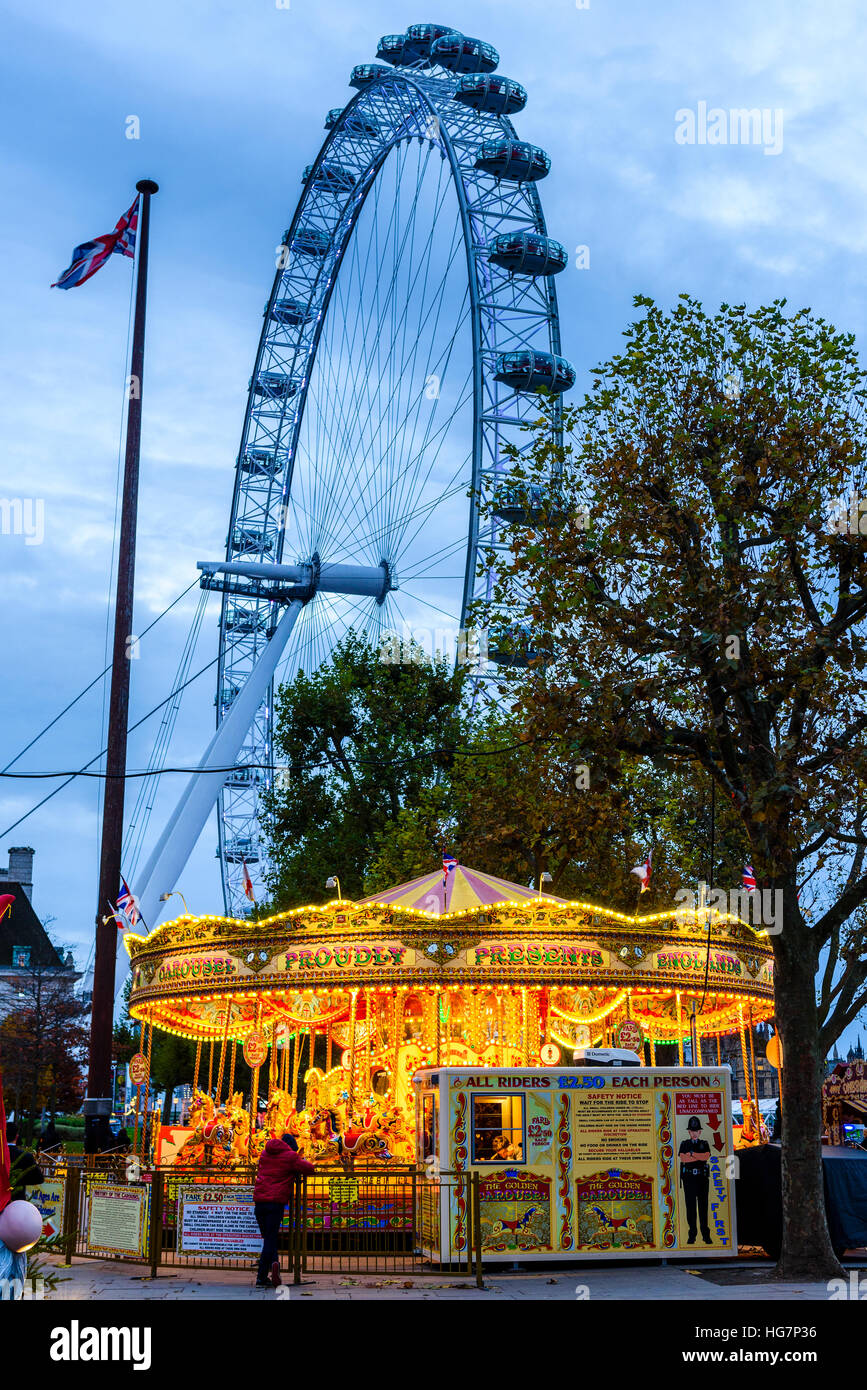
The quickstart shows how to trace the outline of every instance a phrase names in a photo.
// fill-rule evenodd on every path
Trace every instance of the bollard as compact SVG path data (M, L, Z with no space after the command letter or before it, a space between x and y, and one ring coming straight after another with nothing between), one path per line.
M477 1288L484 1288L483 1277L482 1250L482 1234L480 1210L480 1175L477 1171L471 1174L471 1191L472 1219L475 1253L475 1264L476 1284Z
M62 1235L62 1241L65 1257L63 1263L66 1267L71 1265L77 1237L80 1196L80 1170L68 1165L67 1170Z
M150 1278L157 1278L157 1269L161 1261L162 1245L162 1227L163 1205L164 1177L161 1171L154 1169L151 1176L151 1202L149 1239L150 1243Z

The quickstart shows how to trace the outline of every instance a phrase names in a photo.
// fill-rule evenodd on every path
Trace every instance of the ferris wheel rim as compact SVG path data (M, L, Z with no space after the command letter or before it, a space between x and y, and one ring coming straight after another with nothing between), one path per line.
M404 68L385 72L349 99L308 170L283 244L292 249L314 195L317 180L353 116L368 111L374 95L393 99L396 94L410 94L417 112L426 112L434 128L443 159L448 161L451 186L457 198L466 265L472 357L472 410L471 479L459 624L463 628L472 603L481 555L479 494L485 444L483 426L486 376L490 375L490 351L485 355L482 328L482 289L477 229L473 226L466 165L460 161L447 117L456 113L443 110L454 97L455 79ZM365 168L362 197L355 199L349 216L336 224L341 240L330 262L328 280L318 308L314 332L306 345L306 365L293 414L285 477L269 493L265 511L269 518L276 507L286 513L298 464L299 442L314 372L346 254L352 244L365 205L391 153L404 141L423 137L415 130L401 134L387 130L375 144ZM268 345L272 314L287 276L278 266L266 308L247 399L232 500L226 556L230 555L244 493L242 464L249 442L256 390ZM223 788L218 819L219 848L227 912L237 900L238 856L226 839L225 804L235 789ZM273 686L258 730L253 732L264 765L272 764ZM546 327L551 350L557 354L561 345L554 280L547 278L543 297L547 303ZM224 596L220 618L220 652L218 666L217 720L219 724L226 661L228 599ZM548 234L536 184L529 184L527 200L533 228L544 236ZM486 122L517 140L508 116L501 114ZM275 552L263 558L281 560L286 527L278 528ZM241 795L259 796L256 787L241 788ZM297 335L294 363L301 350L303 335ZM351 205L348 196L342 213ZM313 288L308 305L313 305Z

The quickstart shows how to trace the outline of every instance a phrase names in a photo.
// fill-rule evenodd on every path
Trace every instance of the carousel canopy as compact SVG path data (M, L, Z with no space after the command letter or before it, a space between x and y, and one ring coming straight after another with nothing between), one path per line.
M538 900L541 894L532 887L525 887L459 864L455 869L448 873L444 886L442 869L372 895L360 901L359 906L382 905L423 912L437 916L443 913L465 911L502 904ZM562 899L543 894L543 901L561 903Z

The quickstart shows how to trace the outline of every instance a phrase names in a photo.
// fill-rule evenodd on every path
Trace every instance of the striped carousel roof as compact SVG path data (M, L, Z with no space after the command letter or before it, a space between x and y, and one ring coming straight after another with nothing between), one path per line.
M469 910L498 903L531 901L540 897L538 890L532 887L519 885L459 864L447 877L447 885L443 885L443 871L439 869L407 883L375 893L360 901L366 905L379 904L426 912L433 915ZM564 901L543 893L544 900L555 902Z

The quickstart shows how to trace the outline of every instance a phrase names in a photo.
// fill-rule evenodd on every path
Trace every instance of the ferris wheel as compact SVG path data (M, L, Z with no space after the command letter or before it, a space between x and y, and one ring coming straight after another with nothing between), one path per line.
M318 668L349 629L378 641L415 639L423 648L468 651L484 666L485 642L460 638L472 610L492 592L485 556L505 544L509 525L532 520L532 504L508 485L512 464L503 446L528 449L541 389L558 397L574 383L574 370L562 356L554 277L569 261L564 247L548 236L537 184L551 169L545 151L518 138L511 121L528 99L520 83L497 74L498 54L490 45L438 24L419 24L379 40L377 60L352 69L348 104L327 112L324 145L304 173L297 208L277 250L276 269L251 378L234 483L225 563L204 565L203 585L223 592L216 704L218 727L231 715L275 634L282 604L297 600L291 643L250 718L233 770L219 792L219 855L227 915L245 915L245 875L261 886L267 870L258 830L260 797L271 782L274 679ZM488 659L515 660L490 649Z

